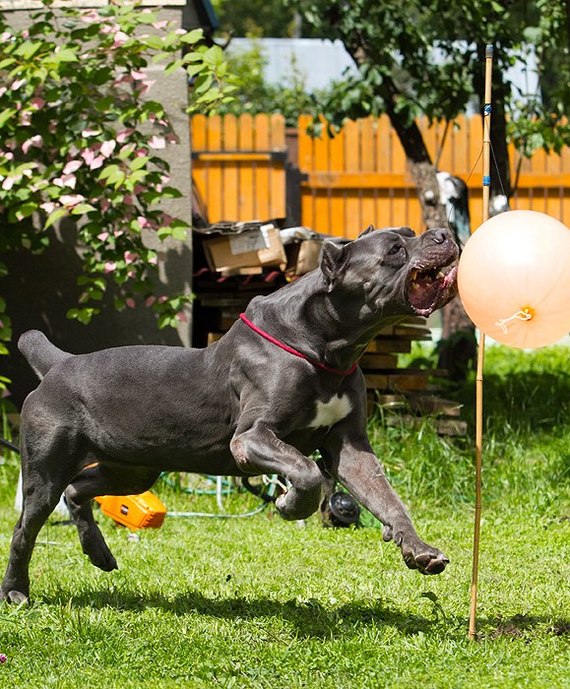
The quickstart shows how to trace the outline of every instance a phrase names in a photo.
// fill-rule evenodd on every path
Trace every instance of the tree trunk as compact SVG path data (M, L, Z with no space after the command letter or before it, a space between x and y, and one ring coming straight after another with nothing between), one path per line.
M411 175L415 185L422 210L422 214L426 227L449 227L444 207L440 202L440 193L434 165L416 121L410 120L405 112L396 108L396 98L399 92L392 79L385 76L379 90L384 102L386 112L404 150ZM439 354L438 367L448 370L450 378L457 380L465 380L468 368L475 362L476 347L474 326L465 311L459 297L456 297L442 309L442 338L438 345ZM364 46L356 43L351 45L345 40L345 47L357 65L365 61L366 57Z

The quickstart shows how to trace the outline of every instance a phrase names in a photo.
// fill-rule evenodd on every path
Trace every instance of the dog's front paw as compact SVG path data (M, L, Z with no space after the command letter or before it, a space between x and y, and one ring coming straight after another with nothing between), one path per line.
M449 560L445 554L438 549L418 540L416 543L408 545L404 541L401 545L402 555L407 566L411 569L417 569L423 574L429 575L442 573L449 562Z

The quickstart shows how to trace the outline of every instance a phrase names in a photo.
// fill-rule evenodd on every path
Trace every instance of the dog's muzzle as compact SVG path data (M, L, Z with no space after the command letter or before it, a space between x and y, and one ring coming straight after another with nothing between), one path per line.
M407 277L406 290L407 301L416 314L426 317L439 308L445 305L457 293L457 269L456 260L457 256L455 252L437 265L417 265L411 268Z

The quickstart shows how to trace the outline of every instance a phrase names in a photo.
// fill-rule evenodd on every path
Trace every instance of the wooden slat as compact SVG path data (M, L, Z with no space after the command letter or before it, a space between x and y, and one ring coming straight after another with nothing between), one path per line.
M285 217L286 213L286 184L284 162L280 162L274 161L274 164L268 166L270 195L269 206L269 218ZM272 114L269 123L270 142L271 150L276 151L284 151L286 148L285 131L285 121L282 115L278 114Z
M256 203L257 199L253 168L251 162L245 162L238 164L239 220L254 219L257 214L257 207ZM242 114L239 119L239 149L252 151L254 146L253 121L252 114Z
M250 153L235 151L237 152L216 152L212 153L206 152L193 152L197 155L193 156L201 162L229 162L233 163L242 162L267 162L272 160L272 156L270 152L265 153L261 152L254 153Z
M223 216L225 220L236 221L240 219L239 206L239 168L236 160L232 160L230 156L227 160L221 161L222 177L222 198ZM233 152L238 149L238 127L235 115L225 115L223 122L223 149Z

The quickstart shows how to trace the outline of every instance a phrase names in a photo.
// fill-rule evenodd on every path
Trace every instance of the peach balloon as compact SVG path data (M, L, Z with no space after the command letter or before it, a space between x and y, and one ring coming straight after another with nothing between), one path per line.
M556 219L537 211L515 210L495 216L482 224L467 241L459 262L458 275L458 289L467 314L481 331L500 343L519 348L532 348L552 344L570 332L570 230Z

